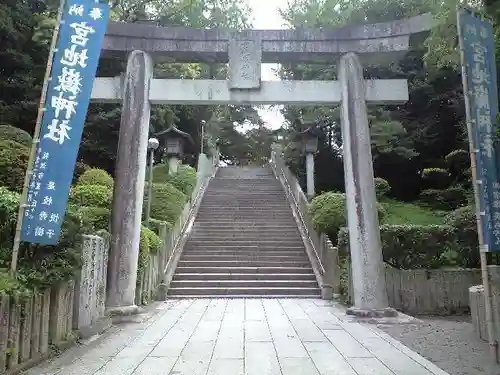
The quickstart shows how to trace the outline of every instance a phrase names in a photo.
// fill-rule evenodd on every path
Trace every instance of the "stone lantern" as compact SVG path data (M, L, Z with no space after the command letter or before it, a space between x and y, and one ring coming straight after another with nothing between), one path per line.
M309 199L313 198L315 194L314 169L314 155L317 151L319 134L318 128L314 125L310 125L303 131L298 134L298 138L299 138L301 142L302 150L306 155L306 167L307 195Z
M194 145L193 139L189 134L182 131L178 129L175 125L171 125L169 128L161 132L154 134L161 142L165 152L167 156L169 168L169 174L173 174L177 173L178 167L180 163L181 159L185 152L186 146L190 146Z

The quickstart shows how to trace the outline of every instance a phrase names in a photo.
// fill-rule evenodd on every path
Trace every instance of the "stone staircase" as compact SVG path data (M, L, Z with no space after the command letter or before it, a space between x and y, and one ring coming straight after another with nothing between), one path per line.
M320 291L295 220L293 214L280 183L274 176L270 168L240 167L228 167L220 169L209 184L171 283L167 294L172 297L302 297L320 297Z

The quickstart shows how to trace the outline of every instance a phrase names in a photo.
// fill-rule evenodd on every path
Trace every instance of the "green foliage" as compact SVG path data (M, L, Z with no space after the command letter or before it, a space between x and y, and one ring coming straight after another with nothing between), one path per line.
M161 163L163 164L158 164L153 167L153 183L165 183L168 181L169 175L169 168L168 164L165 164ZM148 176L146 176L146 179L148 179Z
M168 177L167 181L187 196L190 197L196 185L197 179L196 170L188 165L179 165L177 173L174 174Z
M79 177L78 181L78 185L94 185L105 186L111 190L113 189L114 181L112 177L104 170L96 168L92 168L87 170Z
M84 173L91 168L90 167L90 166L80 161L77 161L75 165L75 168L73 178L73 184L77 183L78 180L81 176Z
M337 233L339 232L340 228L346 225L346 199L345 194L330 192L326 192L314 198L311 202L309 210L315 229L328 235L333 242L337 242ZM382 205L377 202L377 209L380 223L384 220L386 213Z
M26 168L28 163L30 149L16 142L4 140L6 141L0 141L0 186L4 186L14 191L21 192L23 186Z
M455 228L455 232L457 243L459 256L462 261L462 266L469 268L480 268L480 260L478 243L477 222L475 210L473 206L466 206L457 209L449 214L445 217L445 223Z
M464 205L468 204L468 194L466 190L458 186L454 186L444 190L431 189L425 190L420 194L420 201L428 207L434 208L438 210L445 210L449 211Z
M455 232L453 227L445 225L429 225L425 226L415 225L382 225L380 229L383 255L384 261L396 268L403 269L432 268L439 268L446 264L448 260L448 252L455 250ZM344 253L348 251L348 231L344 228L339 232L338 245L340 250Z
M187 199L186 195L169 183L165 183L163 184L153 184L152 191L151 217L158 220L162 220L174 225L181 214ZM144 209L147 205L147 196L144 197Z
M384 224L391 224L396 225L403 224L426 225L438 225L443 224L443 213L440 211L433 210L411 203L403 202L392 200L385 200L381 202L387 214L384 220Z
M160 232L160 227L161 225L165 225L168 232L172 230L173 226L171 223L161 220L150 218L149 221L149 228L155 232L157 234L161 233Z
M378 177L374 179L375 183L376 196L379 199L386 196L390 191L391 188L389 184L385 179Z
M105 230L109 232L110 228L111 211L107 208L101 207L80 207L79 210L83 223L87 226L92 228L96 232L100 230Z
M28 148L31 148L32 144L32 138L29 133L23 130L13 126L9 125L0 125L0 141L13 141L23 145Z
M470 167L470 156L468 151L459 149L451 152L445 156L445 161L447 165L449 170L451 171L453 175L460 175Z
M20 198L20 194L15 192L10 191L6 188L0 186L0 247L10 242L17 219Z
M427 184L430 188L439 189L443 189L447 187L451 182L451 178L450 174L447 170L440 168L425 168L422 173L422 178Z
M78 184L78 185L72 187L70 194L70 202L78 205L90 207L98 207L109 208L111 205L113 193L109 187L102 185L82 185Z
M156 254L160 250L162 242L158 235L150 229L144 226L141 226L140 237L139 249L138 270L138 275L140 276L147 266L150 254Z

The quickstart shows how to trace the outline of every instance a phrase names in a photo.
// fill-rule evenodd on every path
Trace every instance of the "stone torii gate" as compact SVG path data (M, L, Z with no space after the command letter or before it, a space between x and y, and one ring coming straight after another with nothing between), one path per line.
M410 35L428 30L431 23L430 15L426 14L414 18L385 23L348 27L330 31L308 30L248 30L237 32L213 29L203 30L179 27L168 28L143 24L109 23L101 57L128 59L125 75L112 78L96 78L92 94L92 101L122 103L122 114L117 159L114 196L107 304L109 312L115 314L130 314L138 310L134 303L149 124L151 104L245 104L332 105L341 103L345 174L354 295L354 313L376 315L394 313L388 308L375 195L370 137L366 103L381 104L405 103L408 99L407 80L364 80L362 63L392 63L403 57L410 47ZM261 81L261 63L337 63L339 81ZM229 80L201 80L155 79L153 75L153 61L200 62L229 63Z

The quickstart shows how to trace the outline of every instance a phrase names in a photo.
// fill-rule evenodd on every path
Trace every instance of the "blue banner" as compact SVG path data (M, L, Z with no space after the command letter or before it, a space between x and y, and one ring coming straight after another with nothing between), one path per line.
M480 215L483 234L484 251L500 251L500 189L498 163L500 155L496 133L497 129L498 98L493 27L490 22L466 10L460 10L458 19L460 42L462 53L462 69L464 76L464 95L469 107L467 115L468 128L471 132L472 141L476 160L476 181L479 193Z
M33 168L33 173L29 186L26 206L22 226L21 241L49 245L57 244L59 238L61 227L65 214L74 170L99 58L109 16L109 3L92 0L67 0L64 10L54 57L41 126L40 139Z

